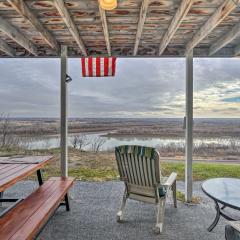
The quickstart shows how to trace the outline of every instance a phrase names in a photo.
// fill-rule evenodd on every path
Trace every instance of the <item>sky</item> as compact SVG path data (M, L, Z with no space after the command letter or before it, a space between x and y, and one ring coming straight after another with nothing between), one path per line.
M177 117L183 117L185 113L185 59L156 59L149 58L145 59L127 59L121 58L117 59L116 76L108 78L82 78L80 60L78 59L69 59L68 64L68 74L72 77L73 81L68 85L69 97L69 117L131 117L136 118ZM13 117L60 117L60 59L0 59L0 114L7 114ZM240 59L194 59L194 117L222 117L236 117L240 118Z

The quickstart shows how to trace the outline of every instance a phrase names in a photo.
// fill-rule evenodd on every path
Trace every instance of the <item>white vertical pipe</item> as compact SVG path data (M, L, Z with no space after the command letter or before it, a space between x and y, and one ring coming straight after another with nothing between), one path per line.
M68 93L67 88L66 78L67 70L67 46L61 46L61 122L61 144L60 142L61 150L61 176L63 177L67 177L68 175L68 130L67 111L67 103L68 105L67 96Z
M193 51L191 51L186 57L186 125L185 136L186 140L185 153L185 201L187 202L192 202L193 182L192 166L193 158Z

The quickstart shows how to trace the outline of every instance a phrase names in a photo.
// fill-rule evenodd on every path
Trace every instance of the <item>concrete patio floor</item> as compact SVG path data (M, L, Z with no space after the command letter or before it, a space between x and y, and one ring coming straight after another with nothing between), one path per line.
M166 207L164 230L162 234L158 235L154 232L153 228L155 224L155 205L147 204L129 200L126 207L125 222L121 224L116 222L116 214L123 192L123 184L119 182L105 182L101 183L91 182L81 182L77 181L70 193L71 201L71 212L66 212L64 207L60 207L48 223L39 236L37 240L90 240L94 239L105 240L112 239L137 240L153 240L157 239L166 240L219 240L224 239L224 227L226 223L222 218L216 228L210 234L206 229L214 219L215 215L214 207L210 199L204 196L200 189L200 183L195 183L194 188L195 194L202 197L202 203L194 206L188 206L178 201L178 209L174 209L170 200ZM5 193L5 197L23 197L29 194L36 187L36 183L29 181L19 183ZM178 190L184 190L184 182L178 182Z

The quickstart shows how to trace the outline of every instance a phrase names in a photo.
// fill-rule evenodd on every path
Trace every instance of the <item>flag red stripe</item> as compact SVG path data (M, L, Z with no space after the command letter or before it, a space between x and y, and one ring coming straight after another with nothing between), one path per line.
M96 59L96 76L101 76L100 71L100 59L98 56Z
M98 76L96 77L107 76L115 76L116 66L116 57L108 58L103 58L99 57L95 58L90 57L88 58L81 58L82 68L82 73L83 77L93 77Z
M85 62L85 58L83 58L81 59L82 65L82 73L83 77L86 77Z
M108 58L104 58L104 76L108 76L109 68L109 59Z

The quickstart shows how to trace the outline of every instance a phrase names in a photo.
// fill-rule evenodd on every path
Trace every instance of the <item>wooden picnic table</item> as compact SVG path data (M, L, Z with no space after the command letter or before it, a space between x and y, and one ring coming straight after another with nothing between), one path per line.
M2 192L16 183L20 181L29 176L35 172L39 172L52 158L52 156L30 156L28 157L0 157L0 192Z
M34 156L22 157L16 156L18 157L0 157L0 203L7 202L13 202L14 204L0 213L0 218L2 217L14 207L21 201L24 199L11 199L3 198L3 192L7 189L14 185L16 183L24 179L32 174L36 172L39 184L40 185L44 184L43 183L42 174L41 175L41 170L52 158L52 156Z
M0 158L0 191L4 191L11 186L35 172L37 172L38 180L40 186L28 196L24 199L10 199L0 198L0 203L5 202L10 202L15 203L0 213L0 240L2 239L6 240L15 239L28 240L35 239L41 231L55 211L62 205L66 207L66 211L70 211L70 208L68 195L68 191L73 184L74 178L68 177L53 177L43 183L41 175L41 170L52 158L52 156L35 156L31 157L20 157Z

